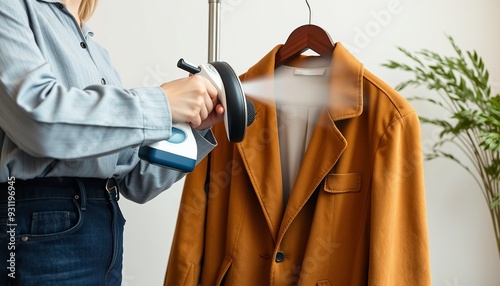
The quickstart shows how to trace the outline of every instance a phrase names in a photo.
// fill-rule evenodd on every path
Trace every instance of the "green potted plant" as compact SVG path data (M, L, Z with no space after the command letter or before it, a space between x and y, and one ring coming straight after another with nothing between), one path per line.
M425 102L446 112L449 116L442 118L420 116L421 124L430 124L440 129L438 138L425 155L425 160L432 160L438 158L446 158L460 165L475 179L488 205L496 238L498 253L500 257L500 164L500 94L492 95L491 87L489 81L489 73L482 59L475 50L465 51L460 48L451 36L446 36L454 49L454 56L444 56L427 49L411 52L401 47L397 47L407 60L407 63L390 60L382 65L388 68L405 72L413 75L409 79L402 82L396 86L396 90L401 91L409 87L423 87L430 91L429 95L408 97L408 100Z

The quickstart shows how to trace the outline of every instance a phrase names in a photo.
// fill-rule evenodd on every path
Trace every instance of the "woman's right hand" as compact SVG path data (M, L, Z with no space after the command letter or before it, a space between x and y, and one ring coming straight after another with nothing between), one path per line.
M172 116L172 122L175 123L189 122L193 128L199 127L205 119L207 119L217 105L218 97L218 90L205 77L198 75L192 75L188 77L175 80L162 84L161 87L165 93L168 99Z

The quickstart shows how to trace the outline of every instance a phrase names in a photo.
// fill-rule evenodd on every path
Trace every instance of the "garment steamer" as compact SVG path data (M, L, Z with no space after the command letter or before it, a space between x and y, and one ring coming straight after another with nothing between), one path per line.
M252 123L254 118L254 108L251 102L247 103L241 83L231 66L225 62L221 61L215 61L204 65L196 66L188 63L181 58L177 64L178 67L191 73L203 76L209 80L216 88L218 92L218 99L224 108L224 121L227 137L230 142L240 142L244 139L246 131L246 127ZM139 152L139 157L153 164L188 172L192 171L196 165L197 157L197 145L189 123L179 123L173 125L171 137L165 140L148 145L140 147Z

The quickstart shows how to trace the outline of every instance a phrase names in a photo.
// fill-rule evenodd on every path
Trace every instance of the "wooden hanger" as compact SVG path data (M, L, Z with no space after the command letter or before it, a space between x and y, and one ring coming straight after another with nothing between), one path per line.
M311 24L311 10L308 2L306 0L309 10L309 24L304 25L297 28L290 34L286 42L277 52L275 58L275 69L287 61L299 55L308 49L312 50L321 56L327 58L331 58L335 45L330 36L324 29L316 25Z

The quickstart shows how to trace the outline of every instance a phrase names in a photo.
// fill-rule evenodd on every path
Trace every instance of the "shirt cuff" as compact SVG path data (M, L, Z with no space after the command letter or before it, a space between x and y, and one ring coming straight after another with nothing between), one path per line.
M198 150L197 157L197 163L199 163L207 155L217 146L217 142L213 133L212 130L208 128L200 131L199 130L193 129L193 134L195 138L197 145Z
M135 88L132 90L139 95L143 112L144 144L148 144L169 138L171 135L172 125L171 110L166 96L161 87L142 87L140 88Z

